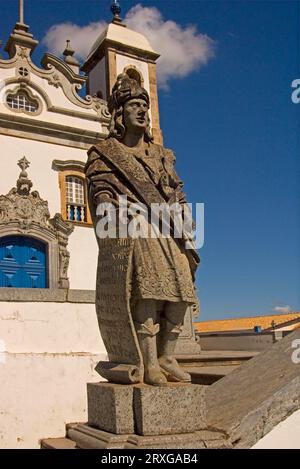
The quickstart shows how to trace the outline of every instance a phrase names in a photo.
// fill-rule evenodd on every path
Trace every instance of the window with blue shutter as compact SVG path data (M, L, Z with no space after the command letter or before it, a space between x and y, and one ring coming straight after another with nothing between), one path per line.
M48 288L47 269L47 248L46 244L33 238L22 236L7 236L0 239L0 287L27 288Z

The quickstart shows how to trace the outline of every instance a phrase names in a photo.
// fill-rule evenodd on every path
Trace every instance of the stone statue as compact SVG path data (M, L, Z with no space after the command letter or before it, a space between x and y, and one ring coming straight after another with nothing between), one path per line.
M154 143L150 132L149 105L149 94L137 81L123 74L118 76L109 101L111 120L109 137L90 149L85 169L88 185L90 210L97 235L99 250L96 295L96 309L101 334L108 353L109 362L100 362L97 368L100 374L112 382L129 383L143 382L154 386L166 386L168 381L190 382L191 376L181 368L173 355L176 342L180 333L187 308L197 302L194 284L194 276L199 260L195 249L186 249L184 240L171 237L133 237L119 234L115 237L99 237L97 225L101 216L96 208L103 204L110 204L118 215L120 207L119 196L126 196L127 204L143 204L150 210L151 204L163 203L168 204L185 202L181 182L174 169L175 156L172 151ZM151 222L146 217L146 225Z

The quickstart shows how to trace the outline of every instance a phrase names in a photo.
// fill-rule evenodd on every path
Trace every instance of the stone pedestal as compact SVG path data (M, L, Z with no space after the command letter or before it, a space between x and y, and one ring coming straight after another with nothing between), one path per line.
M88 383L87 386L88 408L88 425L92 426L107 432L113 433L118 435L134 433L133 397L133 385L127 385L107 383Z
M206 387L192 384L175 384L164 388L160 388L152 386L139 385L134 387L133 392L134 417L136 433L143 436L156 435L191 433L205 428L204 393Z
M88 424L84 425L71 426L68 430L68 437L75 441L79 448L187 448L226 447L226 442L218 432L207 431L204 402L205 387L200 385L176 383L171 383L165 387L155 387L142 384L134 385L122 385L107 383L88 383Z
M141 384L135 385L121 385L109 383L89 383L87 387L88 401L88 424L101 430L117 434L134 434L135 432L139 435L157 435L193 432L205 428L204 395L205 387L192 384L171 383L166 387L158 387Z
M85 449L203 449L207 448L214 449L219 449L232 448L230 443L221 432L215 431L202 430L190 433L166 435L146 436L141 436L136 434L130 435L118 435L100 430L83 424L77 425L69 425L67 431L67 438L65 439L64 448L68 448L66 443L72 442L76 444L76 448ZM56 449L60 447L54 439L43 440L43 448Z

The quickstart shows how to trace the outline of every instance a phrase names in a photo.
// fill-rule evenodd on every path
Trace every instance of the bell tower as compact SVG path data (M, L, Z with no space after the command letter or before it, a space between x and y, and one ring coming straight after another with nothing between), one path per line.
M147 39L141 34L126 27L120 16L121 9L116 0L114 0L111 9L113 16L113 20L106 28L98 38L94 44L82 68L82 69L88 76L87 88L88 94L97 96L107 100L118 75L122 73L127 73L131 78L135 78L148 91L150 98L150 115L152 131L155 143L163 144L162 133L160 127L156 70L156 62L160 55L153 50Z

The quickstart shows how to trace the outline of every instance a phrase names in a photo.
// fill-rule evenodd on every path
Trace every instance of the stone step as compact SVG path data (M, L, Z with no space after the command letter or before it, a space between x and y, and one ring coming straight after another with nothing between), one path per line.
M193 384L210 385L224 377L236 369L242 364L258 355L261 352L247 351L221 351L201 351L201 353L197 355L193 355L177 356L176 358L182 367L191 374Z
M63 438L50 438L42 440L41 445L41 449L76 449L76 443L70 439L65 437L66 438L61 437Z
M181 366L188 367L188 368L193 367L222 366L236 366L251 359L259 354L261 352L251 351L221 351L202 351L196 355L177 355L176 357Z
M66 429L67 433L67 437L63 438L50 438L41 441L41 449L77 449L81 448L88 449L120 449L157 448L168 449L172 448L179 443L181 448L202 448L219 449L232 448L230 443L221 432L206 430L201 430L193 433L174 435L165 435L146 437L135 435L116 435L110 434L84 424L67 424Z
M191 375L193 384L210 385L224 377L239 367L241 365L230 365L232 366L226 365L228 366L206 366L194 367L196 366L188 367L184 367L186 371L188 371Z

